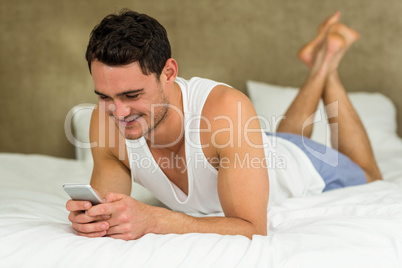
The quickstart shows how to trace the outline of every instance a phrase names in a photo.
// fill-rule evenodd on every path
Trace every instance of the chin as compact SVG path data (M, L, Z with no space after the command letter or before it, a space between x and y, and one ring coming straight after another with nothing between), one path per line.
M124 138L130 140L137 140L144 136L148 133L149 130L147 129L145 130L141 128L136 128L134 127L130 129L127 129L122 133Z
M143 133L139 133L125 132L127 133L123 133L125 134L123 135L125 139L132 140L136 140L142 137L143 135Z
M136 136L130 135L126 135L124 138L128 140L137 140L141 138L143 136Z

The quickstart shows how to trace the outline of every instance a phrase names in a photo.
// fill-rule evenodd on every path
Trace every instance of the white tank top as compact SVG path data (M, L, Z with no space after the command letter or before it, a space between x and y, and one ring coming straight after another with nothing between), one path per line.
M211 80L195 77L187 81L177 76L176 83L180 86L182 94L184 118L185 152L187 166L188 184L188 195L169 180L153 157L143 136L137 140L126 140L127 150L129 158L132 179L146 188L158 199L173 210L188 213L202 213L206 214L222 212L217 189L217 183L218 171L208 162L203 153L201 146L199 129L202 109L209 94L214 87L223 84ZM295 196L306 196L321 193L325 184L307 156L297 146L290 142L280 138L269 137L263 133L264 148L268 163L268 170L270 186L269 205L278 202L285 198Z

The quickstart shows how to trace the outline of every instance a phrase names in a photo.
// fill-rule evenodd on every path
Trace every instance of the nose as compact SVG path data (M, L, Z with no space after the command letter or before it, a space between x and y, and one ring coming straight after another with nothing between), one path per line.
M119 119L123 119L128 116L130 115L130 107L129 107L122 102L120 101L114 101L114 103L110 104L108 108L113 114L115 118Z

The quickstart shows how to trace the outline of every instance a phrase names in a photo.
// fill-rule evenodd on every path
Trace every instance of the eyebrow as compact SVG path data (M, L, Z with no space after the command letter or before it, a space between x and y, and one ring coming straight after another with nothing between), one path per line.
M120 96L130 94L136 94L141 92L145 89L139 89L135 90L130 90L122 92L117 94L116 96ZM103 96L110 97L100 92L95 89L94 92L94 93L98 95Z

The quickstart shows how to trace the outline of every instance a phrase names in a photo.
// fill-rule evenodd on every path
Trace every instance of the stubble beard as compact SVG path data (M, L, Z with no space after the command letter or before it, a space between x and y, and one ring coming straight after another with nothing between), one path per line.
M168 114L169 105L170 105L165 95L162 92L162 97L161 102L156 105L161 106L161 110L156 113L156 109L151 109L151 111L150 118L151 118L150 122L146 122L145 124L139 124L143 125L143 130L141 135L140 136L127 134L127 135L124 134L126 129L126 127L122 127L121 125L117 123L117 124L119 131L125 139L132 140L136 140L147 135L150 135L152 131L154 131L156 128L158 126L165 120ZM154 117L151 113L155 113ZM143 115L141 117L145 115L143 113Z

